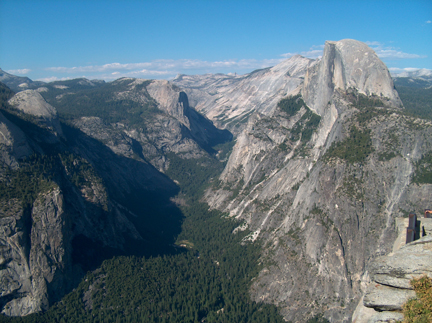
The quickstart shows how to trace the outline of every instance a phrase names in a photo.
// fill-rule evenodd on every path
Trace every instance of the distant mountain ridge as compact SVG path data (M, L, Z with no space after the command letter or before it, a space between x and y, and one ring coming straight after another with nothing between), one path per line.
M16 99L42 96L69 125L62 127L76 157L63 164L61 179L74 190L41 192L28 211L14 214L29 214L36 224L46 206L54 205L63 213L62 201L85 201L73 211L71 230L74 236L67 236L61 241L51 241L52 249L68 255L70 246L83 246L92 238L105 247L120 248L126 244L125 233L138 241L148 235L164 241L164 218L154 219L149 229L135 218L140 198L151 202L150 190L171 198L176 189L175 184L162 174L178 158L207 165L215 144L229 141L232 137L228 129L235 135L235 144L220 177L212 179L204 197L207 204L242 222L232 234L248 229L252 232L242 240L244 244L262 241L261 270L251 283L250 293L253 300L277 305L285 320L302 322L322 316L332 322L349 322L365 287L368 270L374 260L390 251L396 238L395 218L430 207L432 184L430 169L432 162L432 121L411 114L404 107L397 91L400 81L421 86L428 81L411 78L392 78L386 66L366 44L350 39L326 42L322 59L313 60L295 56L273 67L255 71L244 76L217 74L188 76L180 75L171 82L123 78L109 83L80 79L42 84L33 92L22 91L15 95ZM5 139L0 154L11 168L20 166L22 155L46 152L54 144L65 144L60 136L48 126L41 137L39 131L45 126L35 119L38 129L20 127L20 121L11 112L0 119ZM3 300L3 312L9 315L29 313L29 303L16 297L20 280L12 275L10 281L14 281ZM60 286L66 290L60 277L53 281L45 266L34 292L35 304L44 310L51 295L43 289L43 276L49 286ZM104 184L83 165L78 177L69 177L69 170L87 163L97 169ZM42 259L37 244L49 246L47 241L32 236L33 259ZM57 213L50 212L52 227L34 227L41 231L58 230ZM19 217L16 233L26 235L24 217ZM67 272L71 261L65 255L58 267ZM132 198L137 204L133 207L125 204L123 198L132 196L135 191L140 192ZM19 263L19 253L11 251L14 266ZM23 292L31 289L24 272ZM96 206L96 210L105 210L93 218L89 216ZM177 223L175 208L171 205L173 223ZM226 129L217 129L213 123Z
M417 69L419 70L409 71L405 71L401 73L396 74L394 77L397 78L407 77L414 78L418 78L427 80L431 80L432 78L432 70L428 69Z
M0 82L4 83L5 84L11 89L16 92L27 89L35 88L44 84L44 82L38 81L32 81L30 78L17 76L10 74L0 69Z

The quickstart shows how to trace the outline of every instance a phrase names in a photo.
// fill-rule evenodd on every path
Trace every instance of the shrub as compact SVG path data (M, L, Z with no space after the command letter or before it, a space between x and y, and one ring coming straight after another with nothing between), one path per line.
M404 320L403 323L428 323L432 322L432 279L425 275L418 279L414 279L410 282L416 293L416 298L409 300L403 307Z

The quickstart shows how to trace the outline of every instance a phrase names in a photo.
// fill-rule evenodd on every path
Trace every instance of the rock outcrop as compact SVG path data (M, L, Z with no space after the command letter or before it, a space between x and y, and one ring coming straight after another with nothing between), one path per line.
M4 117L4 116L0 111L0 159L3 164L14 169L18 167L18 160L30 155L33 151L26 140L25 135L17 126Z
M0 155L3 163L0 169L0 309L2 313L11 316L21 316L45 310L74 288L86 271L98 265L105 257L134 249L142 255L151 255L161 248L170 249L179 227L180 214L168 198L177 192L177 186L145 160L139 145L120 126L107 124L97 117L82 117L74 121L81 130L58 122L57 111L42 98L38 92L28 90L17 94L9 100L11 107L5 102L0 102L4 110L0 117Z
M417 279L425 275L432 278L432 219L426 219L422 218L422 227L425 229L420 233L426 235L419 239L405 245L395 244L392 252L387 255L379 257L370 263L368 269L368 273L365 277L364 282L364 295L361 299L353 315L352 322L357 323L384 322L395 322L403 319L402 310L402 306L411 298L416 296L410 283L411 279ZM398 240L405 240L406 236L407 218L403 219L399 219Z
M431 183L414 183L418 164L431 149L432 125L430 121L407 117L399 106L400 102L388 72L373 51L363 44L352 40L343 40L339 42L327 42L322 59L311 63L305 74L305 82L300 84L300 96L287 99L288 109L282 105L269 107L270 113L254 113L240 134L218 185L207 191L206 198L211 207L219 209L244 222L237 230L248 228L254 232L244 242L260 240L264 243L262 262L268 264L254 281L251 291L254 300L277 304L286 320L301 321L320 313L333 322L350 322L352 314L362 293L362 278L372 260L390 252L396 237L394 219L410 212L427 208L430 201Z
M288 95L297 93L305 75L306 69L316 62L297 55L273 67L255 71L243 76L221 75L220 74L195 76L180 75L171 82L184 89L196 110L203 114L218 125L223 126L237 135L242 129L245 123L252 113L256 111L267 115L273 110L280 99Z
M402 104L394 87L392 79L388 70L384 63L380 60L374 51L365 44L356 40L347 39L336 42L332 41L326 41L323 56L320 62L307 71L303 85L302 93L307 105L319 115L323 115L325 107L327 107L335 91L345 91L351 88L359 92L368 96L375 95L398 107Z
M51 131L57 136L62 136L62 128L61 128L56 109L46 102L37 90L25 90L25 91L19 92L10 99L9 103L11 106L27 115L34 116L40 126L48 128Z
M33 81L27 77L21 77L14 75L8 73L0 69L0 82L1 82L5 84L11 89L16 92L29 89L35 88L44 84L44 82L38 81Z
M71 264L71 252L67 249L70 244L71 237L70 222L64 215L64 200L61 191L57 188L39 196L31 209L21 208L18 201L11 201L7 206L15 208L7 211L3 206L0 230L2 269L0 271L2 292L0 296L2 301L3 313L10 316L21 316L47 309L51 301L58 300L66 291L74 276Z

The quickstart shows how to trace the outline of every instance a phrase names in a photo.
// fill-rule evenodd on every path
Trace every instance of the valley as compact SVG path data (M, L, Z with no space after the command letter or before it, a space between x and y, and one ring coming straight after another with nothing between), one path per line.
M396 219L431 207L432 177L432 125L430 80L405 77L392 79L387 68L370 47L356 40L345 39L337 42L326 41L322 58L313 60L296 55L275 66L243 75L180 75L171 81L122 78L112 82L78 79L46 83L8 76L0 86L0 140L0 244L1 322L349 322L365 291L368 271L376 259L389 253L397 236ZM27 91L19 86L26 81Z

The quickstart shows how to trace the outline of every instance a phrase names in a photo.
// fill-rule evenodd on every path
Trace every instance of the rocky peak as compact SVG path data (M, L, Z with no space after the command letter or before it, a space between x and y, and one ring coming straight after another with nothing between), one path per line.
M390 104L397 107L401 106L401 102L397 93L394 87L392 79L387 68L372 49L365 44L359 41L350 39L346 39L338 41L326 41L323 56L319 64L314 65L307 71L302 90L303 97L310 108L320 115L324 114L324 110L336 90L346 91L350 88L354 88L360 93L366 95L375 95L381 98L386 98Z
M25 90L16 94L9 100L9 104L16 109L21 111L26 114L36 117L38 119L38 123L41 125L51 129L57 134L62 135L62 131L60 123L58 119L57 111L54 107L47 103L38 91L34 90Z
M198 76L179 76L172 82L184 89L195 108L213 121L227 128L235 133L239 133L252 113L256 111L267 115L272 112L280 99L290 94L294 94L299 91L306 71L316 61L296 55L273 67L257 70L249 74L242 76L223 75L219 74Z
M179 89L173 87L172 84L165 80L157 80L148 85L147 88L148 93L155 99L158 104L159 109L165 112L169 115L174 117L187 127L190 128L189 120L185 116L185 109L189 108L187 98L186 96L186 102L183 95L182 97Z

